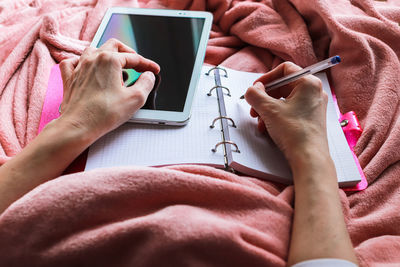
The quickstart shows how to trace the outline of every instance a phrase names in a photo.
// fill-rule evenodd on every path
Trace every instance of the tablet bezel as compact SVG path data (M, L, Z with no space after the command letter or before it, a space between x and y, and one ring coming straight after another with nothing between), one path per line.
M90 46L96 48L110 19L113 14L127 14L140 15L157 16L174 17L197 18L204 18L204 23L192 73L183 112L167 111L153 110L139 109L128 121L135 122L156 124L177 125L183 125L187 123L191 115L193 100L200 76L205 54L213 17L211 13L200 11L195 11L177 10L136 8L113 7L108 9L92 41Z

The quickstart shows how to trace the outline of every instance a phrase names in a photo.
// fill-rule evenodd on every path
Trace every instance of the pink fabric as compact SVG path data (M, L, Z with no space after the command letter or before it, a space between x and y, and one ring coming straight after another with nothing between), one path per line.
M156 169L138 167L112 169L62 176L35 189L16 202L0 216L0 262L6 266L136 265L215 265L284 266L287 255L292 212L293 187L277 188L270 184L206 167L187 166ZM342 202L348 228L361 264L365 266L400 265L400 218L397 213L400 203L400 150L399 103L400 3L394 0L385 2L366 0L263 0L259 1L197 0L170 1L166 0L143 0L138 3L142 7L164 7L182 9L207 10L214 13L214 24L206 58L207 63L224 65L241 70L262 72L270 69L286 59L304 66L338 53L344 61L331 71L332 79L342 113L353 110L357 113L364 131L355 149L370 185L365 191L347 196L341 191ZM136 1L90 0L71 1L61 0L9 0L0 2L0 165L19 152L36 134L50 70L54 63L64 58L80 54L89 43L106 9L111 6L137 6Z

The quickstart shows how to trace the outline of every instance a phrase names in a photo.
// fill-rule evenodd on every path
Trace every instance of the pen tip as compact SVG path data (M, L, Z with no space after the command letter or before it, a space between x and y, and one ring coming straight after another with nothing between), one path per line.
M341 60L340 56L337 55L337 56L332 57L331 62L332 64L336 64L341 62Z
M244 99L245 98L243 94L240 98L240 99Z

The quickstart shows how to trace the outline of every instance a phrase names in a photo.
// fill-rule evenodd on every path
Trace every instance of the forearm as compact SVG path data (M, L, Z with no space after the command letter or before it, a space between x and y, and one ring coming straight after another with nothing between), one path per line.
M336 258L348 260L357 263L354 251L345 224L338 191L338 187L335 168L332 160L327 152L323 152L310 149L302 158L302 162L298 162L297 166L293 166L294 183L295 191L295 208L291 240L288 263L290 265L301 261L318 258Z
M98 49L88 47L79 59L74 57L61 62L60 67L63 83L63 101L61 107L62 113L61 117L47 125L39 135L22 151L12 159L0 167L0 214L13 202L40 184L60 175L69 164L92 143L106 133L116 128L126 121L140 108L145 104L147 97L154 86L156 74L160 73L160 66L156 63L137 54L134 50L115 39L111 38ZM121 72L125 69L134 69L142 73L133 86L125 87L121 81Z
M86 133L84 129L73 127L61 119L49 123L43 130L34 140L17 155L9 161L0 167L0 214L11 204L19 198L37 186L62 174L63 170L82 152L95 140Z

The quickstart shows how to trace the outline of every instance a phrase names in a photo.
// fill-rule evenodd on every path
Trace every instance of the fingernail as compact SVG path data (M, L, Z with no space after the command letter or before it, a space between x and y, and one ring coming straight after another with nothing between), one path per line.
M149 71L144 72L146 73L142 73L145 74L147 77L148 75L148 78L152 79L150 80L155 80L155 76L153 72Z
M258 82L254 85L261 88L265 88L264 87L263 83L259 82Z
M254 87L262 89L264 89L264 84L261 82L256 82L254 85Z

